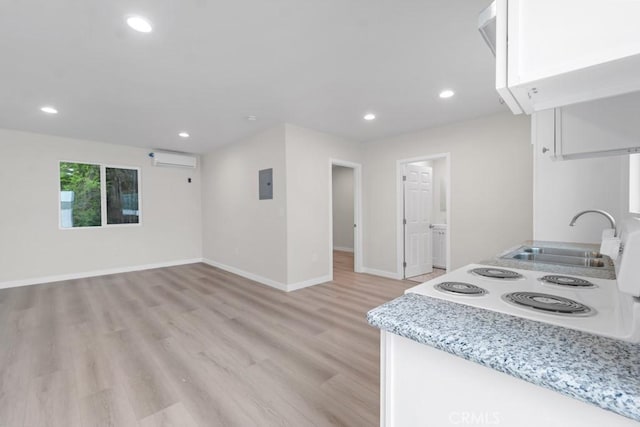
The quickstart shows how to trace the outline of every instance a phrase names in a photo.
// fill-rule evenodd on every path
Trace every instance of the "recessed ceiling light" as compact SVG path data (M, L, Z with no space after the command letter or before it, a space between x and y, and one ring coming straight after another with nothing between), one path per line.
M455 92L453 90L447 89L440 92L439 97L444 99L453 97L455 94Z
M57 114L58 112L59 111L55 108L51 106L45 106L40 108L41 111L48 114Z
M129 16L126 20L127 24L133 29L139 32L148 33L152 31L152 27L150 23L146 18L139 16Z
M364 120L371 121L375 119L376 117L376 115L372 113L369 113L364 116Z
M247 120L250 121L255 121L257 120L257 116L253 115L249 115L248 117L247 115Z
M189 138L190 136L190 134L186 132L180 132L178 135L182 138Z

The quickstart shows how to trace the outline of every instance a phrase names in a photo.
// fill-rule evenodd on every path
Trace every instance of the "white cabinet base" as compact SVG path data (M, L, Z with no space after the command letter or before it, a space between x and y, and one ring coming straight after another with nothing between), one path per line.
M637 426L638 422L533 384L391 333L381 331L381 426L392 427L478 425L537 427Z
M447 261L447 252L446 248L447 234L447 226L443 224L434 224L432 228L432 251L433 267L436 268L446 269Z

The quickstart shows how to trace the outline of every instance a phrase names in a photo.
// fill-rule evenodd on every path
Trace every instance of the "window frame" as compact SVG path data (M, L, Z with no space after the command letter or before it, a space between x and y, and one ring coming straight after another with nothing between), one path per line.
M138 227L142 226L143 219L142 198L142 189L141 168L137 166L128 166L111 164L88 161L62 160L57 161L57 195L58 203L57 207L58 213L58 230L82 230L127 227ZM60 167L61 163L74 163L98 166L100 169L100 210L101 225L97 226L73 227L62 227L61 191L62 193L60 178ZM138 223L107 224L107 200L106 177L106 168L132 170L137 170L138 206Z

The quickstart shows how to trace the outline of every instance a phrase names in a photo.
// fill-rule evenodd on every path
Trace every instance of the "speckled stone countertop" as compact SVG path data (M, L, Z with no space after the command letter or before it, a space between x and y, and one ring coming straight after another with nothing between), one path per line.
M597 336L577 331L416 294L407 294L370 311L367 317L370 324L384 330L439 349L510 375L614 412L640 422L640 344L633 344Z
M599 249L599 245L561 242L537 241L525 241L524 243L511 248L498 255L496 258L480 262L479 264L489 265L507 268L513 268L527 270L541 271L553 273L582 276L612 280L616 280L616 274L613 268L613 262L609 257L603 256L603 259L611 268L598 268L560 265L554 264L536 262L514 259L506 259L502 257L510 253L523 246L542 246L558 248L578 249L597 252Z

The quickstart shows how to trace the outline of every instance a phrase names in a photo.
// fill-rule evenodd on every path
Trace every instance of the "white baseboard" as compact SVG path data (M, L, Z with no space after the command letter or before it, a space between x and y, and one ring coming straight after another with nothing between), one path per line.
M209 265L232 273L237 275L257 282L266 285L283 291L287 291L287 285L283 283L275 281L271 279L260 276L256 274L245 271L235 267L231 266L215 261L208 259L203 259L202 262Z
M288 285L241 269L208 259L203 259L202 262L209 265L229 272L254 281L286 292L290 292L319 284L328 282L332 280L332 276L330 275L319 277Z
M354 252L354 248L352 247L345 247L335 246L334 245L333 250L338 251L348 252L352 253Z
M159 268L190 264L202 262L202 258L189 259L165 262L141 265L115 268L76 273L41 277L1 282L0 283L0 289L40 284L55 282L108 275Z
M331 275L324 276L288 285L230 266L207 259L197 258L189 259L157 263L90 271L86 272L66 274L0 282L0 289L56 282L100 276L123 273L190 264L202 262L207 264L271 287L287 292L294 291L333 280Z
M310 279L305 281L287 285L287 292L295 291L301 289L319 284L325 283L330 281L333 279L332 275L326 275L318 278Z
M402 275L399 273L392 272L381 270L365 267L363 267L363 271L361 272L365 273L383 277L391 279L402 280Z

